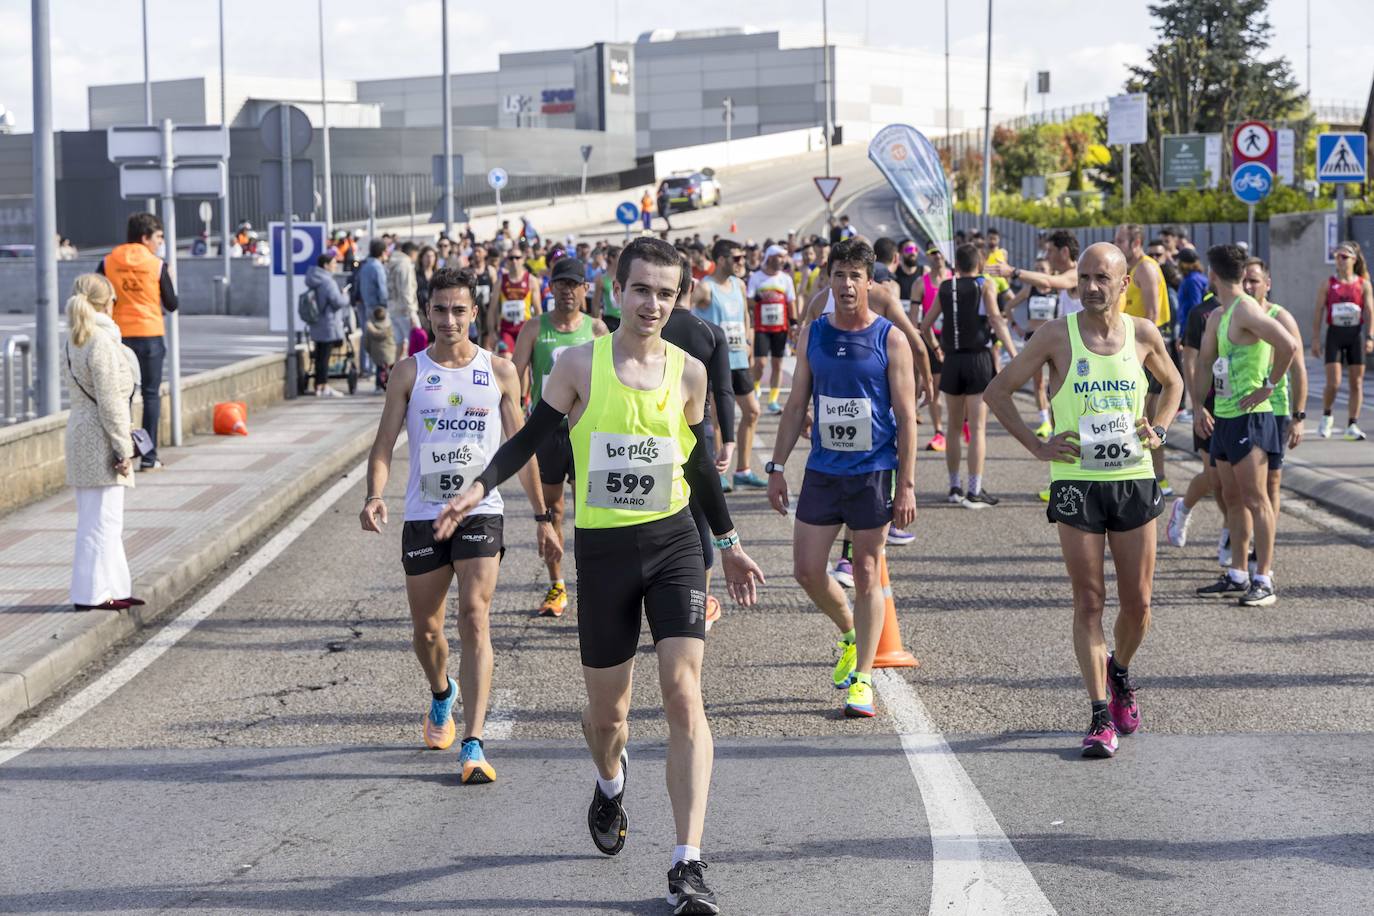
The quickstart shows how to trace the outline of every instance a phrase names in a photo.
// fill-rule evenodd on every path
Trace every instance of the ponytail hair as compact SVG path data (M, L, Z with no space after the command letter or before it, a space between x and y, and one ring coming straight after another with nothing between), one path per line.
M1336 248L1347 248L1353 253L1355 261L1353 269L1354 275L1361 278L1368 278L1369 276L1366 260L1361 247L1358 242L1348 239L1339 244Z
M78 276L74 281L71 294L66 303L65 310L71 343L79 348L85 345L93 333L96 314L107 312L114 297L113 287L105 276L95 273L87 273Z

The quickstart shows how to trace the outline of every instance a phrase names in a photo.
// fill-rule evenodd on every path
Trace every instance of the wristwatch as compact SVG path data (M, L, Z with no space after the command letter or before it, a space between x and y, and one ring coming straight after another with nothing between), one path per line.
M1161 425L1153 425L1152 430L1161 442L1167 441L1167 429Z
M765 471L767 474L778 473L784 473L785 469L785 466L770 460L765 463Z
M732 532L725 536L713 539L713 544L716 549L724 551L736 546L740 543L740 538L736 532Z
M546 510L545 512L532 516L535 521L540 523L547 522L551 523L553 519L551 511Z
M1305 421L1307 415L1305 411L1297 411L1292 414L1292 419L1295 421L1301 422Z

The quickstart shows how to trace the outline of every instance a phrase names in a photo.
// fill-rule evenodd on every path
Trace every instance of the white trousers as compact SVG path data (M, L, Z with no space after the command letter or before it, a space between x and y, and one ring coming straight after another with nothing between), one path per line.
M121 486L75 488L77 508L77 527L70 596L73 604L98 605L110 601L132 596L131 576L122 540L125 488Z

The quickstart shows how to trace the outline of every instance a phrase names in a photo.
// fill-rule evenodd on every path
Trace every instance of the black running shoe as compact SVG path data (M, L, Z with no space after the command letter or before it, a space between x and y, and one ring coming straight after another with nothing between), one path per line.
M1277 597L1272 585L1263 585L1253 578L1249 587L1238 599L1238 605L1252 607L1269 606L1277 602Z
M951 486L948 493L947 502L951 504L958 505L962 503L964 497L963 490L957 486Z
M1212 585L1196 588L1196 596L1206 598L1238 598L1247 592L1247 584L1235 582L1224 573Z
M608 798L602 791L598 782L594 787L594 795L588 811L588 826L594 843L601 853L612 856L618 854L624 847L628 826L628 819L623 807L624 788L615 798ZM623 751L620 758L621 772L627 777L628 756Z
M681 862L673 866L668 875L668 888L667 901L673 908L673 914L701 914L701 916L712 916L721 912L714 894L707 885L704 879L704 871L707 867L706 863L694 860Z
M962 502L963 508L974 509L980 509L995 506L1001 501L990 494L985 490L981 490L976 493L969 493L963 498Z

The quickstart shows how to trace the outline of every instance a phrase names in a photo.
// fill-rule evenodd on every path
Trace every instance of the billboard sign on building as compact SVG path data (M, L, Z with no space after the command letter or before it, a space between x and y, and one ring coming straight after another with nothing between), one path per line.
M575 111L575 91L572 87L563 89L542 89L540 114L560 114L571 113Z
M612 48L607 53L609 86L612 93L623 95L629 94L631 90L631 70L630 55L627 50Z

